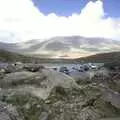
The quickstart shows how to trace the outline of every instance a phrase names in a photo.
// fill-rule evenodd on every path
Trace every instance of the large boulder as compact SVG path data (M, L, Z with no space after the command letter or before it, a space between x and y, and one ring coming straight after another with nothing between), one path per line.
M62 73L61 73L47 69L44 69L40 72L29 72L25 71L12 73L6 75L1 81L1 87L6 88L10 88L15 87L13 88L17 87L17 89L21 90L19 91L24 91L24 90L32 93L44 99L46 99L49 95L49 94L54 87L59 86L63 87L64 88L70 88L77 87L77 85L74 80L70 77ZM20 86L21 85L23 86Z

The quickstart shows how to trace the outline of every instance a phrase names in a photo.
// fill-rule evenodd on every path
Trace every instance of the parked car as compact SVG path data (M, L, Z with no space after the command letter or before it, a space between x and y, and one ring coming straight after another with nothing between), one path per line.
M83 66L80 66L76 67L72 67L72 69L80 72L84 72Z
M60 72L64 73L68 75L69 75L69 71L67 67L60 67L59 73Z
M91 69L97 69L97 66L92 63L90 63L88 64Z
M91 65L92 70L93 69L97 69L97 66L93 65Z
M84 71L88 71L89 70L89 66L88 65L84 65L84 67L83 65Z

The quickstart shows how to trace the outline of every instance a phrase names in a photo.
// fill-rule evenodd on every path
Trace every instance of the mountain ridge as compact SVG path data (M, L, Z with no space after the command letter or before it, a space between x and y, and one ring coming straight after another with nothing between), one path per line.
M22 53L23 54L34 55L38 57L42 57L59 58L65 57L66 58L77 58L91 55L99 53L110 52L119 51L120 49L120 41L108 39L102 38L92 38L77 36L64 36L62 37L54 37L49 39L41 40L35 39L26 42L16 43L4 43L0 42L0 49L3 49L12 52Z

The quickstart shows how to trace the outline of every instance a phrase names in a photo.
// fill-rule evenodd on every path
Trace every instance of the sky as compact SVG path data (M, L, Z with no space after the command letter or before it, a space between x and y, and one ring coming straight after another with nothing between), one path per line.
M77 35L87 37L101 37L111 39L120 40L120 0L0 0L0 41L5 42L20 42L27 41L33 39L42 39L42 40L58 36L72 36Z
M74 13L78 13L78 15L85 5L89 2L92 1L94 2L98 0L33 0L33 1L35 5L40 11L46 15L50 14L51 13L55 13L60 16L70 16ZM120 17L120 12L119 14L120 8L120 0L102 0L103 2L104 11L110 16L113 17Z

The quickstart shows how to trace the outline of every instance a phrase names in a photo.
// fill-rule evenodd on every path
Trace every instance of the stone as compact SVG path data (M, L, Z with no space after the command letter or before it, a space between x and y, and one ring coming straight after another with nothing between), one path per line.
M5 104L7 103L0 102L0 120L24 120L22 116L21 118L16 110L16 108L11 105Z
M46 112L42 112L40 116L39 120L48 120L49 118L48 117L48 113Z

